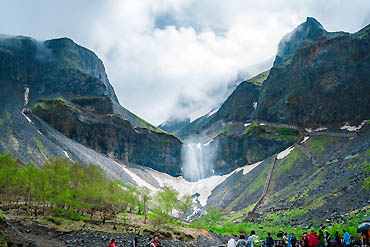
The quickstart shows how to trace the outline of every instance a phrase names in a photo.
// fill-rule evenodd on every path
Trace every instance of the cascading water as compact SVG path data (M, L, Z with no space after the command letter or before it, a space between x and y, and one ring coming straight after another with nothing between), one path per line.
M182 152L182 156L183 164L182 171L184 178L190 181L197 181L204 178L208 177L213 174L213 161L214 163L217 147L217 143L212 141L205 144L197 142L187 142L183 147Z

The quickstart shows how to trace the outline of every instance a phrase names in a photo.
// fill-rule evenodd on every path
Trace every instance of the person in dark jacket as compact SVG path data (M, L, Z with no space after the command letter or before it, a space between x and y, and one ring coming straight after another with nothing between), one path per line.
M319 232L319 245L320 247L324 247L325 245L325 237L323 232L322 231L321 229Z
M334 237L334 241L335 247L340 247L341 245L341 239L339 235L339 233L337 230Z
M272 237L271 238L271 233L269 232L267 237L266 238L266 247L273 247L274 245L274 241Z
M293 234L295 233L291 233L290 237L291 239L291 245L292 247L296 247L297 243L297 240L295 235Z
M326 241L325 245L328 247L330 247L331 236L329 232L326 230L325 231L325 243Z

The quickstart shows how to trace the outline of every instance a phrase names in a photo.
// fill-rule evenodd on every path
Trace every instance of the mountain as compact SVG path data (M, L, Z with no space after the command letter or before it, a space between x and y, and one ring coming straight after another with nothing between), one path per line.
M238 220L249 220L259 215L274 222L278 217L284 224L310 228L309 222L315 221L327 224L341 219L341 215L356 210L361 210L369 205L369 193L363 190L364 179L367 175L357 167L351 165L369 161L370 137L370 80L370 25L353 34L342 32L327 32L315 18L308 18L305 22L284 37L280 43L273 67L267 72L240 84L203 128L197 131L202 134L209 134L211 140L218 140L218 154L216 167L221 174L228 172L230 167L240 167L244 164L254 164L255 168L248 172L236 170L213 190L207 202L207 206L218 206ZM252 83L259 79L261 83ZM278 143L278 139L287 141Z
M47 137L47 133L42 133L35 122L48 123L60 130L69 130L62 133L76 141L85 145L103 154L126 163L147 166L175 175L181 173L181 142L174 137L165 133L127 110L120 105L106 74L102 61L91 51L76 44L72 40L65 38L57 39L40 42L28 37L18 36L2 36L0 40L0 103L2 107L0 111L0 144L1 153L11 152L19 156L23 161L41 164L50 157L57 156L69 156L67 147L59 147L59 140L51 140ZM73 158L86 162L84 155L77 151ZM117 135L118 140L114 143L107 139L108 134ZM141 152L135 151L136 143L141 143ZM94 158L90 157L88 162L94 162ZM118 134L113 131L126 130ZM33 115L31 108L36 111ZM76 131L69 136L72 130Z
M256 118L263 120L280 123L288 123L303 126L316 126L332 124L341 124L347 121L354 121L358 123L369 118L370 100L368 96L370 91L369 75L370 65L369 41L370 37L369 33L370 25L354 34L340 33L333 35L322 35L308 42L301 48L286 62L276 65L272 68L268 77L262 86L257 109Z

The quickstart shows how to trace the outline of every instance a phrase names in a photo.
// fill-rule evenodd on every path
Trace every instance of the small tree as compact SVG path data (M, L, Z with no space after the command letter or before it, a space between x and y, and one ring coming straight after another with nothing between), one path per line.
M146 223L147 219L148 205L152 198L150 195L150 193L149 189L145 187L141 187L139 190L139 194L140 204L142 208L142 211L144 215L144 223Z
M184 221L186 215L194 205L193 199L192 196L188 195L184 195L179 202L177 207L181 214L181 217Z
M210 206L212 207L207 208L207 213L204 217L204 219L207 225L211 226L209 227L214 227L218 221L220 221L221 218L223 214L222 215L222 210L214 206Z

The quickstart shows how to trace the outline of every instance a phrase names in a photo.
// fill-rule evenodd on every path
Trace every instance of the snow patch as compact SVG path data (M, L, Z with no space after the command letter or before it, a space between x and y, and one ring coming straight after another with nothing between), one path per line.
M279 160L284 158L290 154L290 152L294 150L294 147L292 146L290 147L288 147L288 148L281 152L277 155L277 159Z
M207 114L207 117L209 117L215 114L219 109L218 107L217 109L216 109L212 111Z
M256 109L258 104L257 102L253 102L253 108Z
M22 115L26 118L29 123L32 123L31 119L25 115L23 109L22 111Z
M70 159L70 157L66 151L63 151L63 152L68 159Z
M167 186L171 187L177 191L178 191L180 196L187 195L193 195L199 193L198 199L201 205L204 206L207 204L208 197L210 196L215 187L216 187L236 172L243 170L243 175L247 174L260 164L263 162L261 161L254 164L235 169L235 170L227 174L220 176L221 175L209 177L195 182L190 182L186 180L182 177L173 177L167 174L159 172L155 170L148 168L146 169L157 182L162 186Z
M140 177L133 172L126 166L122 164L117 163L119 162L114 161L117 165L121 167L124 171L126 173L130 176L139 187L145 187L149 189L150 191L155 192L159 190L153 186L152 185L148 183Z
M304 129L308 132L314 132L326 130L329 128L326 127L320 127L316 129L306 128Z
M42 136L44 136L40 130L37 130L38 133Z
M346 124L339 129L345 130L352 131L350 132L354 131L358 131L359 130L365 125L366 121L364 121L358 126L350 126L348 122L344 123Z
M309 138L309 136L305 136L304 139L299 143L301 144L305 143Z
M245 127L247 127L251 125L251 123L247 122L249 123L245 123L244 126Z
M263 123L258 124L261 126L265 126L267 124Z
M24 106L26 106L28 104L29 100L28 95L29 97L29 88L27 87L25 87L24 100Z

